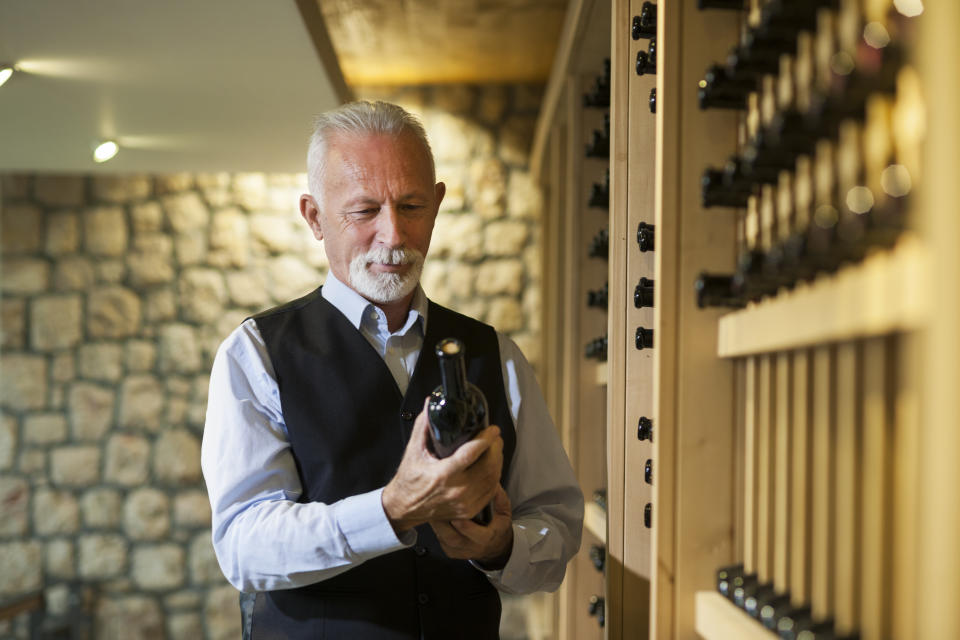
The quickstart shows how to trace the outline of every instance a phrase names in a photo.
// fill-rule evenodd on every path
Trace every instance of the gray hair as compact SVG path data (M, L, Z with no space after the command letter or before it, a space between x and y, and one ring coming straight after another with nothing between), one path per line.
M319 201L321 197L321 186L326 156L330 142L333 138L343 135L386 135L399 136L405 134L411 134L423 145L430 163L432 177L435 181L435 167L432 152L423 126L417 117L397 105L382 101L354 101L319 115L315 120L313 133L310 140L307 156L307 168L308 186L310 193Z

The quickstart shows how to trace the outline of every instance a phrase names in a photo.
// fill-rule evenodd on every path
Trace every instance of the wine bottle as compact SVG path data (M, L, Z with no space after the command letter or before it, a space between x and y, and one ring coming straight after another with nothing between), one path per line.
M605 602L604 598L593 594L590 598L588 606L588 615L597 617L597 622L600 627L604 627L605 623Z
M592 185L591 194L587 206L608 209L609 205L609 168L605 175L605 179L603 184L595 183Z
M606 282L602 288L594 290L588 290L587 295L587 306L590 307L600 308L605 310L608 308L609 286Z
M656 114L656 87L652 87L649 94L648 103L649 109L652 114Z
M604 131L594 130L593 133L592 143L586 145L585 154L588 157L608 158L610 145L609 128L609 112L604 115Z
M652 484L653 478L653 464L652 459L647 459L645 463L644 470L644 479L647 484Z
M638 226L637 235L637 241L641 252L653 251L655 248L655 225L649 224L645 222L640 222Z
M656 31L657 9L656 5L646 0L642 6L640 16L633 16L631 33L633 41L642 38L650 39L656 37Z
M446 338L437 343L435 350L439 363L441 383L431 394L428 405L430 443L434 454L439 458L446 458L488 426L489 409L485 396L479 388L467 380L466 371L465 348L460 339ZM472 519L479 524L486 525L492 520L492 506L488 504Z
M649 40L648 51L638 51L636 62L636 71L637 75L651 75L656 74L656 38Z
M743 0L698 0L698 9L709 9L740 10L744 9L744 4Z
M605 563L605 548L601 545L594 544L590 546L589 556L594 566L598 571L603 572Z
M725 275L713 275L706 273L701 273L695 282L696 300L699 308L714 307L721 307L742 308L745 304L745 299L741 290L741 284L735 276Z
M594 358L601 362L605 362L607 360L608 350L608 340L606 336L602 336L587 343L585 347L585 358Z
M604 60L604 75L597 77L592 92L584 95L583 103L585 107L608 107L610 103L610 58Z
M652 441L653 424L651 419L645 416L639 418L637 435L638 439L642 441L645 440Z
M638 327L636 331L635 340L635 345L638 350L648 349L653 348L654 334L654 330L641 327Z
M609 233L608 229L601 229L592 239L588 251L588 256L599 258L608 259L609 253Z
M634 303L636 308L650 307L654 307L654 281L643 276L635 287L634 298Z
M646 503L644 507L643 519L645 528L652 528L652 503Z
M743 575L743 564L737 564L723 567L717 570L716 579L717 577L717 589L723 596L728 598L732 597L732 583L735 577Z

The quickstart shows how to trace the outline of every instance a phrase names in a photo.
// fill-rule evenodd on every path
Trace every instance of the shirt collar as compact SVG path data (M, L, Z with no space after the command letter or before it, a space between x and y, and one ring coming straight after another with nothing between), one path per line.
M365 314L369 310L379 311L375 305L338 279L330 270L321 290L321 295L344 315L353 326L359 330ZM406 322L400 332L405 333L419 319L421 323L421 330L425 336L426 329L428 301L419 283L416 288Z

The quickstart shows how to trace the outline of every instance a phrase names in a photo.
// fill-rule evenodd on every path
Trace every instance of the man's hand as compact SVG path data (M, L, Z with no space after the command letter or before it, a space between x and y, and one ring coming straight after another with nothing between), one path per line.
M428 421L425 402L424 409L416 419L411 437L397 471L382 493L382 503L386 514L397 534L429 521L447 521L471 518L492 500L498 488L503 460L502 452L503 444L498 426L490 426L446 458L438 459L427 449Z
M431 526L447 556L451 558L475 560L486 570L498 570L504 568L512 550L513 538L511 506L508 496L502 487L498 485L493 504L493 518L487 526L481 526L469 519L458 519L447 522L432 521Z

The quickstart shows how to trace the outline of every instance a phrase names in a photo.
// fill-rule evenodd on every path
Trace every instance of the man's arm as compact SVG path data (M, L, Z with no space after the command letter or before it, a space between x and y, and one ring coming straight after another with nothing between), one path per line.
M296 502L303 492L290 448L280 406L279 393L267 352L254 322L250 319L228 337L219 349L212 370L201 461L212 509L213 546L226 578L239 590L254 591L294 588L326 579L374 557L411 545L415 540L415 532L396 535L381 505L381 489L328 504Z

